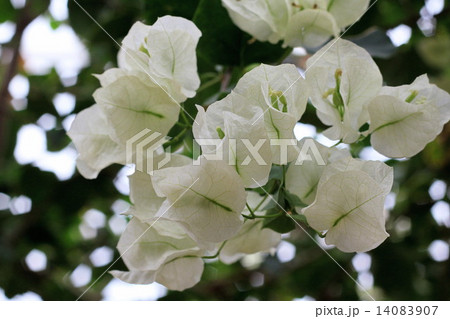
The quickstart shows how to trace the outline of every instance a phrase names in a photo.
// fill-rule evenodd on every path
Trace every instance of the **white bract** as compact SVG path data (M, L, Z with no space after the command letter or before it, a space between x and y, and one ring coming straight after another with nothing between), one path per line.
M125 147L111 139L112 132L108 124L106 116L101 108L97 105L93 105L79 113L72 124L71 128L67 133L75 145L79 154L77 160L77 167L79 171L85 178L90 179L96 178L101 170L114 163L118 163L125 164Z
M306 79L311 88L311 100L317 111L317 115L323 123L332 127L325 131L324 135L333 140L341 140L345 143L352 143L358 140L361 126L369 121L369 114L366 106L379 92L382 86L382 76L377 66L368 52L356 45L346 40L339 39L326 45L307 61L307 68Z
M222 4L227 10L234 23L241 29L260 41L268 41L275 44L282 40L284 46L296 46L317 47L323 44L332 36L337 37L342 29L354 23L362 17L369 5L369 0L296 0L292 1L286 0L222 0Z
M385 231L384 206L384 200L392 185L392 169L382 166L385 164L373 162L363 163L348 159L344 159L335 166L331 164L324 172L318 186L316 198L314 202L303 210L309 224L314 229L321 232L326 231L326 243L332 245L345 252L361 252L373 249L379 245L389 236ZM382 174L377 175L378 171Z
M150 80L159 84L178 102L183 102L186 98L195 96L195 92L201 83L197 72L196 47L201 34L200 30L190 21L179 17L165 16L160 18L151 26L144 25L140 22L135 23L127 35L122 42L123 46L119 54L119 66L124 69L138 71L146 73Z
M180 110L180 106L163 90L156 84L149 80L144 82L141 77L133 75L124 75L105 86L99 89L94 93L94 97L98 105L102 107L107 117L108 125L111 129L112 133L112 138L118 143L122 145L146 128L166 136L170 129L177 121Z
M129 176L130 194L130 199L133 204L127 213L136 217L143 221L153 218L156 214L164 201L164 198L159 197L154 190L152 182L152 176L146 173L136 170L133 174ZM170 161L161 168L172 167L179 167L187 165L191 163L193 159L180 155L174 154L170 156ZM159 158L155 159L159 161Z
M298 46L313 47L317 47L324 43L332 36L338 36L340 31L333 16L328 11L317 9L305 9L296 13L290 18L285 37L284 45L293 47Z
M329 163L333 163L341 158L350 156L350 153L346 150L340 150L336 148L329 148L324 146L311 138L306 138L299 141L298 147L301 151L297 160L289 165L286 174L286 188L291 194L295 195L304 203L308 205L312 203L316 196L317 187L321 178L323 172Z
M267 183L268 177L271 169L272 157L270 145L267 133L265 129L263 111L257 107L252 107L246 103L246 100L235 94L230 94L225 98L209 106L206 113L203 108L198 106L198 113L195 121L193 127L194 136L196 140L202 147L203 154L209 154L222 160L234 167L244 183L245 187L251 188L258 187Z
M267 133L270 140L272 152L272 163L279 164L285 164L295 159L298 153L296 145L287 144L287 142L295 141L293 130L296 124L300 119L305 111L309 93L309 89L305 80L303 79L294 65L284 64L277 66L271 66L262 64L243 76L237 84L233 92L243 97L247 100L248 105L259 107L263 112L264 121Z
M370 120L371 144L377 151L386 156L395 158L408 157L414 156L418 153L442 131L443 127L450 119L450 95L436 86L429 83L427 75L422 75L415 80L411 85L406 85L398 87L383 87L378 96L372 100L369 106Z
M287 22L292 13L293 8L290 0L270 0L266 1L262 0L244 0L240 1L232 0L222 0L222 4L227 10L232 20L239 28L248 33L260 41L268 41L274 44L283 39L287 26Z
M153 282L158 282L173 290L183 290L191 287L200 281L204 265L201 258L205 251L197 247L196 242L181 232L176 236L172 237L164 234L164 228L173 229L171 222L163 221L152 224L141 223L137 218L133 218L127 226L118 243L118 249L123 259L129 270L128 272L118 271L110 271L113 276L126 282L134 284L149 284Z
M387 195L391 190L393 183L393 168L380 161L366 161L358 159L355 159L350 156L343 157L334 160L327 168L321 178L319 184L326 182L331 176L335 174L340 172L353 171L362 171L368 174L379 186L383 192L383 195Z
M327 9L333 16L339 28L342 29L356 22L364 15L368 8L370 0L327 0Z
M274 249L281 242L281 234L267 228L263 228L263 221L259 220L247 220L239 233L227 241L220 253L220 260L227 264L233 263L245 256L245 255L260 252L268 252Z
M245 188L239 176L233 168L222 161L209 161L201 156L200 164L165 168L154 172L152 181L155 192L158 196L166 198L153 219L160 218L179 222L189 235L197 240L200 245L205 245L209 242L218 243L228 239L238 233L243 223L240 215L245 206L246 200Z

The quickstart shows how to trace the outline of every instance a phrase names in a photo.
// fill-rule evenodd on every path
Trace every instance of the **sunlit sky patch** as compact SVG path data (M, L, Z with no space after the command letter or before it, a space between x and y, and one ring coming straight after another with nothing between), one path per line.
M398 47L409 42L410 39L412 34L412 28L406 25L402 24L400 25L387 31L387 34L391 40L394 45Z
M45 131L39 126L32 124L21 126L17 136L17 141L14 152L14 155L18 163L23 165L28 164L32 164L44 171L50 171L54 173L59 180L66 180L72 177L75 171L75 166L76 152L70 145L58 152L49 152L47 149L47 141Z
M44 75L48 73L53 66L61 78L72 78L77 76L81 69L89 65L90 58L87 50L73 30L70 26L63 24L54 31L50 26L50 22L48 18L41 16L33 21L25 30L21 47L21 54L25 62L25 70L30 74Z

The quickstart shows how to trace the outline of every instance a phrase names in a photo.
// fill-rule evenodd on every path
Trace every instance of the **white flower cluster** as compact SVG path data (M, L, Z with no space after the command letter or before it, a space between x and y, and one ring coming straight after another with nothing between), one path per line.
M308 60L305 80L294 65L257 66L243 76L229 95L205 108L200 106L192 127L193 134L203 154L196 160L174 153L164 166L150 174L138 171L130 176L130 199L133 204L127 214L133 216L117 246L129 272L113 271L113 275L129 283L142 284L158 282L174 290L182 290L193 286L201 279L205 258L218 258L225 263L233 263L247 254L274 251L282 235L265 222L275 218L305 218L307 225L326 237L325 241L345 252L363 252L377 247L389 236L385 229L384 202L393 185L393 169L381 162L353 159L348 151L326 147L310 139L295 140L293 130L305 111L309 98L316 109L319 120L331 127L323 133L329 138L350 144L369 136L375 149L388 157L408 157L416 154L435 138L450 119L450 96L429 82L425 75L418 78L413 84L396 88L382 87L382 76L376 64L365 50L345 40L337 40L329 43ZM69 133L79 152L78 169L86 178L95 178L102 169L113 163L125 164L127 142L146 128L166 135L178 120L182 102L194 95L199 86L195 49L201 33L191 21L166 15L150 27L136 22L124 40L119 55L119 68L111 69L98 76L101 86L93 95L97 104L79 113ZM336 32L317 35L314 30L326 30L320 23L329 23L338 30L356 20L369 1L294 1L222 0L236 23L259 39L275 42L283 38L286 45L295 45L306 40L317 45ZM318 17L308 23L308 32L295 39L290 36L300 27L305 13L313 12Z
M193 96L200 83L197 72L196 47L201 33L191 21L177 17L166 16L157 20L154 25L148 26L138 22L134 24L129 33L124 39L118 56L119 68L110 69L98 76L101 86L94 94L96 104L80 113L68 133L80 153L77 162L78 169L83 176L90 179L95 178L102 169L113 163L126 164L126 142L145 128L166 135L178 119L180 111L180 103Z
M307 71L306 79L311 88L311 100L317 111L317 115L324 124L330 126L323 134L333 140L340 140L345 143L353 143L370 134L372 146L383 155L393 158L411 157L418 153L442 131L443 127L450 119L450 94L429 83L427 75L422 75L411 84L398 87L382 87L382 76L377 66L367 51L348 41L340 39L331 42L320 50L307 61ZM364 130L365 124L369 124L368 129Z
M222 0L222 4L227 10L233 22L241 29L260 41L268 41L275 44L283 40L283 46L294 46L318 47L327 41L330 37L338 35L343 29L359 20L368 8L369 0Z

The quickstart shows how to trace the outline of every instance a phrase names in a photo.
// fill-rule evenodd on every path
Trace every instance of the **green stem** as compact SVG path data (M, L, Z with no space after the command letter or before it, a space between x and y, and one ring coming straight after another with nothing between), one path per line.
M163 148L166 149L168 147L173 145L177 143L184 138L185 133L187 132L187 128L185 127L173 138L169 141L163 144Z
M213 86L213 85L221 82L223 78L223 76L224 75L220 74L219 75L201 85L197 91L197 94L210 87Z
M325 238L326 237L326 233L324 234L318 231L316 231L314 230L319 237L321 238Z
M258 210L261 206L266 200L268 196L268 194L266 194L261 201L254 209L254 211L258 211Z
M330 147L332 148L337 146L341 144L342 142L342 140L339 140L337 143Z
M249 211L251 215L251 217L253 217L254 219L255 215L254 212L250 207L248 203L246 203L246 206Z
M192 124L187 117L185 112L188 112L183 108L182 107L181 113L181 117L184 122L184 123L188 125L188 127L192 127Z
M221 251L225 245L227 241L224 241L219 248L215 255L211 256L204 256L201 258L206 259L214 259L218 257Z
M328 5L327 10L327 11L331 11L330 10L334 2L334 0L331 0Z
M254 215L252 216L241 214L244 218L249 219L260 219L273 218L278 217L282 215L281 211L280 213L268 215Z

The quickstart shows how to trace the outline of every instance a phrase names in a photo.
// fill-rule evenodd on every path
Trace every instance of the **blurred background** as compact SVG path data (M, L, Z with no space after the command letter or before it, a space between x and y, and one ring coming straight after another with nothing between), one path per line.
M285 60L302 68L310 52L298 47L291 53L278 46L248 41L250 37L233 26L219 0L50 0L0 0L0 300L75 300L95 281L82 300L364 300L369 297L299 228L283 240L276 253L251 255L230 266L215 261L207 263L201 284L183 292L172 292L157 284L138 286L122 283L107 273L96 280L118 256L115 246L128 220L122 214L129 206L127 177L132 171L131 167L110 166L94 181L85 180L75 169L76 152L66 133L77 113L93 104L92 94L99 85L93 75L115 66L119 43L136 20L151 24L160 16L171 14L193 19L203 33L198 49L198 62L202 85L196 97L185 103L185 108L193 113L195 103L207 105L230 90L249 65L256 62L275 63ZM326 245L317 237L323 248L378 300L450 300L450 278L449 250L450 236L450 125L446 125L441 135L417 156L409 160L388 160L363 143L352 146L352 153L364 159L384 160L395 169L395 185L386 202L387 229L391 236L378 248L368 253L346 254ZM428 73L433 83L450 92L450 17L448 0L380 0L343 36L364 47L375 57L387 85L407 84L423 73ZM325 145L335 144L319 133L325 128L317 119L313 107L309 106L305 115L295 129L296 137L314 136ZM120 259L111 269L125 269Z

